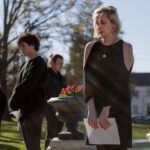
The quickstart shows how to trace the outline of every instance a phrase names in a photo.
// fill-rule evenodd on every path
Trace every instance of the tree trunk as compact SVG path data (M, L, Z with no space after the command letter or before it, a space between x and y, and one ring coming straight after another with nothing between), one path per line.
M2 88L2 89L7 96L7 59L3 57L2 59L1 66L0 80Z
M8 97L7 84L7 50L8 50L7 46L3 46L6 48L3 48L4 51L2 55L2 60L0 66L1 66L1 70L0 77L1 87L8 101ZM7 105L4 116L3 115L3 119L8 120L10 120L9 112L8 105Z

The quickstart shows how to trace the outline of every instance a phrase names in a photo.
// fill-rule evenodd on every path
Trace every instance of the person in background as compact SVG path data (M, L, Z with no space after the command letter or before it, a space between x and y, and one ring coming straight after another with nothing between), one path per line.
M120 145L96 145L98 150L127 150L127 148L132 147L132 137L131 106L131 97L129 85L129 80L134 60L133 55L132 49L132 45L120 39L118 35L120 31L120 23L116 8L113 6L102 7L98 8L94 11L93 15L94 31L94 36L98 39L88 43L85 48L83 62L83 66L85 78L85 93L86 97L85 100L87 104L88 110L88 123L92 128L96 128L100 127L107 130L111 125L107 117L112 117L116 119L117 124L121 143ZM89 144L88 139L86 144Z
M48 61L49 75L51 82L51 97L58 97L62 89L63 88L67 87L66 79L64 77L60 72L63 66L64 61L62 56L58 54L50 55ZM47 108L46 118L47 124L47 129L45 141L45 150L48 147L52 138L57 136L58 133L62 130L64 123L64 122L59 121L56 116L56 110L50 105L48 105ZM66 123L67 131L70 131L77 132L73 130L76 128L77 124L77 122L73 123Z
M19 48L20 48L23 53L27 58L27 61L23 63L20 69L18 79L16 85L12 94L10 98L10 106L12 110L19 111L19 122L22 134L25 142L26 148L28 150L40 150L40 144L41 132L42 122L45 115L46 103L44 92L41 85L45 80L45 72L47 71L47 67L46 62L41 58L43 57L38 56L38 53L40 45L40 41L37 35L33 33L27 32L22 34L19 38L17 43Z

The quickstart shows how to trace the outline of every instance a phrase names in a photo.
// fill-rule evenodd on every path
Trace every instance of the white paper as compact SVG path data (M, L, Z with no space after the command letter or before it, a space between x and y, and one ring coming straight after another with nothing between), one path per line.
M109 118L109 123L110 121L111 126L107 129L106 130L100 127L96 129L93 128L89 126L88 121L87 119L84 119L84 123L85 125L87 134L89 141L90 144L101 145L105 144L110 145L120 145L120 140L119 136L118 129L115 118Z
M16 111L13 111L9 114L11 114L16 117L16 118L18 122L19 118L20 110Z
M13 111L9 114L12 114L15 118L16 116L17 121L19 121L20 114L20 110L16 111ZM18 131L20 130L20 123L18 122L17 132Z

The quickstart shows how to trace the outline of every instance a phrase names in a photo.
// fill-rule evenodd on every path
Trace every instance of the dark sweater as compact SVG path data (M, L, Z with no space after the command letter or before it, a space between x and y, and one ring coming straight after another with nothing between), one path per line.
M13 110L17 110L20 109L22 114L29 114L36 111L44 110L44 108L46 104L46 102L44 98L44 92L41 85L44 80L45 76L44 75L47 68L45 61L39 56L35 58L24 63L23 64L21 67L19 74L18 80L14 90L10 99L10 106Z
M50 76L51 86L51 92L50 90L51 94L51 97L57 97L60 93L62 88L66 87L67 85L65 78L62 76L60 72L56 73L51 69L53 68L49 68L49 76L50 74L49 78Z

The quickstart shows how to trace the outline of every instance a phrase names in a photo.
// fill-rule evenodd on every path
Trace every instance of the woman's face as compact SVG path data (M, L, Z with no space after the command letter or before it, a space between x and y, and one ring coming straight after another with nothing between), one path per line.
M63 66L63 59L57 58L56 62L54 63L52 63L52 68L56 71L58 72L61 71L61 70Z
M97 19L97 23L96 21L98 31L102 38L104 38L113 34L113 25L110 20L106 14L102 12L98 17Z

